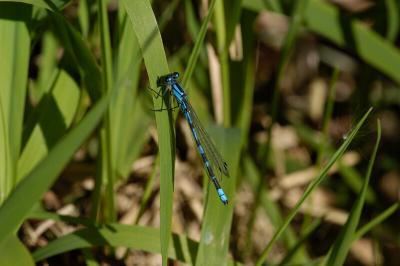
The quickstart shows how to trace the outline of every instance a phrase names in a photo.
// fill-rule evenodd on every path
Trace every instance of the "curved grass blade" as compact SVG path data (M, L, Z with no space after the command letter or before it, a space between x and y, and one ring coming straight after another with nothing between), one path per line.
M358 197L343 228L340 233L332 247L332 252L329 253L327 264L328 266L339 265L343 265L345 261L348 252L350 248L353 241L354 235L360 218L367 194L369 181L379 145L381 137L381 131L380 122L378 119L377 124L377 137L374 149L371 155L366 174L364 182Z
M225 206L221 204L218 196L213 189L210 184L208 188L207 199L205 206L201 237L196 261L196 265L224 265L228 253L233 213L235 198L235 191L239 166L239 161L241 146L241 132L239 129L216 127L211 127L208 132L216 141L217 146L230 166L231 174L231 178L223 180L222 185L229 198L229 204Z

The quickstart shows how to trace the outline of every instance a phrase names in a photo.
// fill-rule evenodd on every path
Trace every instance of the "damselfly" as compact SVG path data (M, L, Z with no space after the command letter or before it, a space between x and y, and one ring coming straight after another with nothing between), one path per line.
M228 198L221 187L215 174L214 169L226 176L229 176L227 165L224 161L200 122L190 103L189 103L187 95L181 86L178 82L179 75L178 71L167 75L162 76L157 79L157 87L163 87L169 90L176 100L180 109L187 121L191 130L193 138L195 142L209 177L213 183L222 202L226 205L228 202Z

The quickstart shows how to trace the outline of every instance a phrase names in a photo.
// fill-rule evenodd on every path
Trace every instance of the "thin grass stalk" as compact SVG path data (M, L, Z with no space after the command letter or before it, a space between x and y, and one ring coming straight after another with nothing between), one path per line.
M365 201L368 186L376 156L379 147L381 136L381 129L380 122L381 121L377 120L377 136L375 145L369 161L367 171L363 185L359 193L359 195L351 211L346 223L340 233L331 249L332 249L326 265L330 266L339 266L344 264L347 254L353 241L355 231L359 221Z
M105 188L105 195L104 200L106 204L105 213L105 221L110 222L116 220L114 197L114 182L116 178L113 163L113 157L111 145L112 141L111 139L112 135L111 132L110 111L107 110L100 133L101 153L101 167L102 165L101 173ZM97 4L99 12L100 41L101 51L103 85L106 93L111 90L113 82L112 71L112 66L111 45L109 32L107 6L108 1L104 0L98 0Z
M3 155L2 153L3 161L3 168L0 174L3 176L0 176L0 207L6 198L8 194L11 189L10 183L10 174L9 167L10 169L9 142L8 131L7 129L5 117L4 112L5 112L3 106L1 98L0 101L0 124L3 132L2 133L2 137L0 141L3 142L1 146L0 147L3 146Z
M214 19L214 24L216 32L216 39L217 43L216 52L219 56L220 69L223 94L223 123L224 127L230 127L232 122L231 115L231 95L230 80L229 57L229 53L226 42L227 40L227 33L225 15L224 4L223 0L217 2L215 14Z
M396 202L379 215L363 226L354 234L353 241L359 239L368 232L374 227L380 224L386 219L397 211L400 207L400 202Z

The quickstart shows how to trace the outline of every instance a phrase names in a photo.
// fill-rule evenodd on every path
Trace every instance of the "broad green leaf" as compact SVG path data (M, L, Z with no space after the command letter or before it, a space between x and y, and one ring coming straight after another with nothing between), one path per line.
M221 185L227 195L229 203L225 206L221 201L216 192L212 182L205 183L204 186L208 186L207 200L205 206L204 219L202 225L202 230L198 254L196 260L196 265L224 265L228 253L230 237L230 231L232 223L233 211L235 204L235 192L241 146L241 141L240 130L236 129L226 129L218 127L212 127L209 131L213 139L222 156L229 166L230 177L221 177Z
M20 240L16 236L11 234L6 238L2 241L0 241L0 257L1 265L4 266L25 265L23 266L35 265L34 261L29 251Z

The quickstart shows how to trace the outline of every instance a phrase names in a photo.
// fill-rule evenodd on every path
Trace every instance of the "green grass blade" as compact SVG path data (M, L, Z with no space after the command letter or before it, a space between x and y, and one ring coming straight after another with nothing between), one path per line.
M9 235L7 238L0 242L0 257L1 265L4 266L25 265L23 266L35 265L34 261L29 250L25 246L18 238L17 236L13 235Z
M143 105L144 97L138 94L138 89L140 69L142 58L138 41L133 30L132 25L123 9L119 9L119 22L120 20L118 32L120 32L118 46L115 52L115 60L114 64L115 76L115 82L114 86L118 93L116 97L112 102L110 106L111 124L113 159L113 164L120 177L127 177L130 171L132 162L139 154L145 141L149 133L142 128L148 128L150 121L150 117L144 109Z
M28 26L31 20L32 7L14 3L0 3L0 56L1 60L0 69L0 116L1 114L0 123L1 128L0 133L0 205L17 182L17 163L21 147L23 119L27 86L28 71L30 51L30 38Z
M196 265L223 265L226 260L229 246L230 234L231 225L232 225L233 210L235 202L235 191L240 152L241 148L240 135L240 130L236 129L225 129L218 127L212 127L209 131L221 153L228 165L231 176L228 178L224 177L221 184L228 198L229 202L226 207L222 204L211 182L208 182L207 204L205 206L204 219L202 225L202 231L199 245L199 249L196 260Z
M0 208L0 219L2 222L0 229L0 240L2 240L16 229L23 221L30 210L50 186L68 162L73 154L76 150L95 128L108 105L111 94L109 94L97 103L73 130L65 136L33 170L20 182Z
M349 136L331 158L319 174L309 185L300 199L293 208L288 215L286 219L280 228L278 228L271 240L263 251L261 255L257 261L256 265L260 265L264 262L268 255L271 249L274 244L279 238L293 219L299 210L302 204L320 183L324 180L327 175L328 171L336 161L340 159L340 158L348 147L365 121L372 110L372 108L370 108L357 124L351 132Z
M332 247L332 251L328 259L327 264L329 266L338 265L342 265L345 261L348 252L353 241L354 234L359 221L364 204L367 192L369 182L372 170L378 149L380 143L381 135L381 131L380 122L378 119L377 124L377 137L374 149L371 155L367 171L364 182L358 197L351 211L347 221L340 233L338 237Z
M236 28L237 27L240 20L242 8L242 1L244 0L237 0L235 1L225 1L225 13L227 13L230 15L226 17L226 32L227 30L226 37L226 49L228 49L231 42L234 36Z
M41 98L51 87L48 82L53 79L56 71L57 73L57 53L58 43L51 32L45 32L42 38L42 52L40 58L40 64L38 77L36 82L31 93L31 98L32 96L34 102L39 102Z
M173 180L175 153L175 141L172 115L171 110L163 112L155 112L159 143L160 161L160 230L161 252L163 260L163 265L167 265L168 250L171 233L171 227L173 192ZM136 35L144 60L150 83L150 87L157 88L156 82L157 77L169 73L169 70L164 49L161 38L156 19L150 4L148 1L130 1L124 0L123 3ZM160 108L163 99L153 96L154 109ZM165 106L170 107L167 96Z
M116 218L114 187L117 177L114 165L115 159L115 153L113 153L112 142L112 118L109 108L105 114L100 132L101 159L100 166L101 171L97 172L97 181L101 178L102 182L96 182L96 191L105 192L100 195L102 199L101 201L104 205L100 206L100 204L96 207L101 214L96 217L104 217L105 222L114 222ZM108 0L97 0L98 15L99 21L100 42L101 54L102 82L104 91L107 92L111 90L113 85L112 60L111 49L109 25L107 9Z
M385 4L387 12L388 12L387 17L387 27L386 38L392 42L394 42L396 38L398 35L400 28L400 15L398 11L400 7L398 1L394 0L385 0Z
M379 215L363 226L356 232L353 238L353 241L359 239L365 234L369 231L375 226L380 224L386 219L397 211L400 207L400 202L397 202L395 203L384 211Z
M78 13L78 17L80 29L84 38L87 38L89 33L89 29L90 25L89 26L90 21L89 12L89 5L88 0L82 0L80 1L79 2Z

